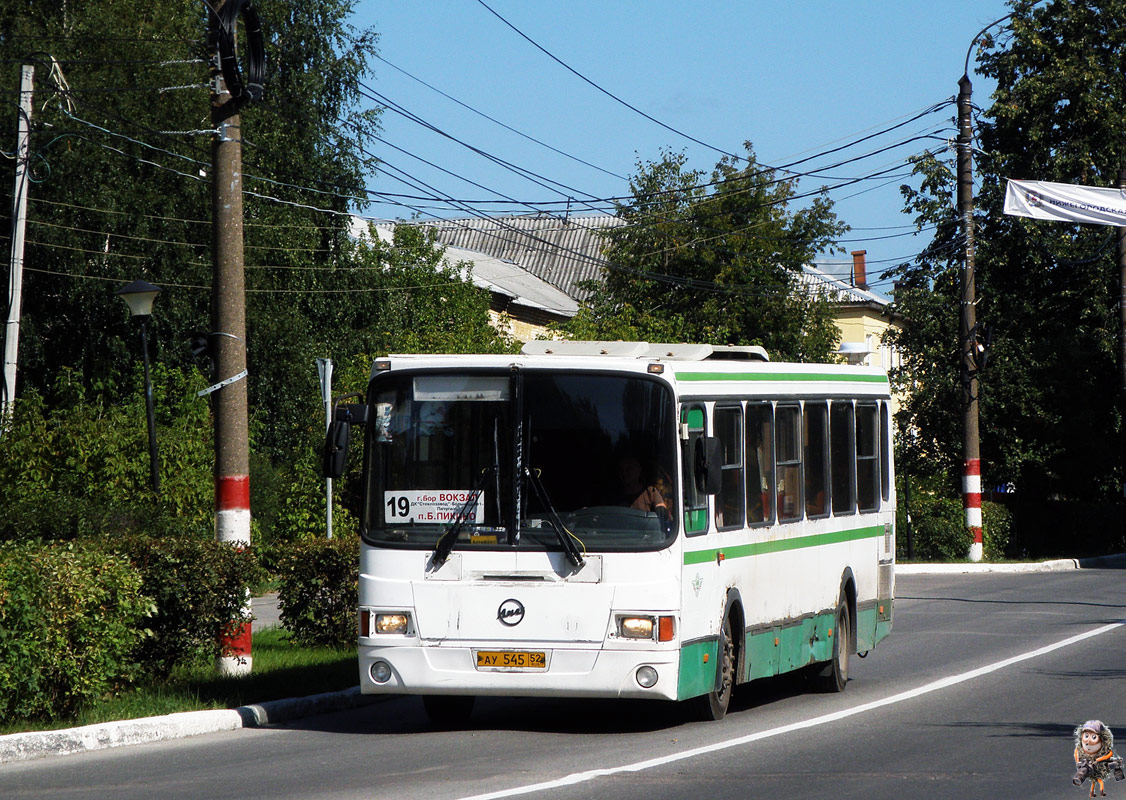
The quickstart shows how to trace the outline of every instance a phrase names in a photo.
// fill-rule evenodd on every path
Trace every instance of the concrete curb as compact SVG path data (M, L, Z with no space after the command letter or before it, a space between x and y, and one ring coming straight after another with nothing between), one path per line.
M1049 561L1025 563L936 563L896 564L895 571L897 575L954 574L981 573L1025 573L1066 571L1081 568L1077 559L1058 559Z
M381 697L361 695L358 686L345 690L228 709L196 711L105 723L53 731L19 733L0 736L0 765L51 756L68 755L130 745L154 742L245 728L266 727L317 714L347 709L376 702Z
M1126 553L1081 559L1058 559L1039 562L1013 563L934 563L896 564L895 571L897 575L988 573L1026 573L1066 571L1080 569L1119 569L1126 568Z

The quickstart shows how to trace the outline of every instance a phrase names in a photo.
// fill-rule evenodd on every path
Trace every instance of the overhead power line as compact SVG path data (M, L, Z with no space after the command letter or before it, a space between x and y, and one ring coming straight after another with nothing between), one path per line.
M396 65L376 53L374 57L409 78L475 114L525 139L578 163L610 176L628 182L628 177L621 175L554 147L534 137L508 125L452 96Z
M710 144L663 122L640 109L601 86L572 67L556 56L526 34L497 12L482 0L476 1L504 24L537 49L580 79L603 94L653 123L683 138L724 155L740 161L746 161L745 157L737 155L715 145Z

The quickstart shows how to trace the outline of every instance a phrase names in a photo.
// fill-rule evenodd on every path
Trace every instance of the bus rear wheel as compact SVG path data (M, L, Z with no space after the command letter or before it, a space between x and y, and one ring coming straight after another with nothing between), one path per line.
M442 728L451 728L465 724L471 715L475 704L475 696L454 696L426 695L422 698L425 711L431 722L436 726Z
M850 655L851 627L848 603L842 599L837 608L831 660L818 668L814 676L814 685L820 692L837 693L844 691L848 678Z
M724 619L718 650L716 688L706 694L694 699L696 716L704 721L718 721L723 719L728 711L735 681L735 673L736 653L730 618Z

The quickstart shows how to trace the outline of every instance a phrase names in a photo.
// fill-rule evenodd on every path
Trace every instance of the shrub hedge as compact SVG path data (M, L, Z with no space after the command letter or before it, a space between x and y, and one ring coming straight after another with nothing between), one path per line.
M0 720L33 718L54 719L71 715L87 703L131 682L143 668L134 655L145 638L145 620L152 612L152 604L142 591L142 576L125 558L109 555L99 549L71 544L34 545L4 544L0 546Z
M357 637L357 624L359 539L355 535L297 543L280 557L278 562L280 583L278 597L281 622L295 640L304 644L346 646L354 644Z
M153 601L153 614L148 624L151 634L140 643L136 657L150 675L164 677L178 664L201 658L214 658L220 655L220 635L232 620L243 618L250 587L261 580L262 575L251 549L240 550L214 540L184 537L159 538L136 535L102 540L103 548L127 559L142 577L142 591Z
M918 492L911 495L910 514L910 531L913 548L913 559L921 561L958 561L967 559L971 541L965 526L964 508L961 499L954 499L929 492ZM1011 532L1011 515L1008 509L997 503L983 502L983 548L985 561L994 561L1004 558ZM908 552L908 508L901 493L897 512L897 558L906 559Z

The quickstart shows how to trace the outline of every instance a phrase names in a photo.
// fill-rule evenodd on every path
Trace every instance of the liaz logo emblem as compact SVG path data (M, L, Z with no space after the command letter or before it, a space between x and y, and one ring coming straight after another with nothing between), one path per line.
M497 619L504 625L511 627L518 625L523 620L525 613L525 608L521 602L515 599L507 599L499 605Z

